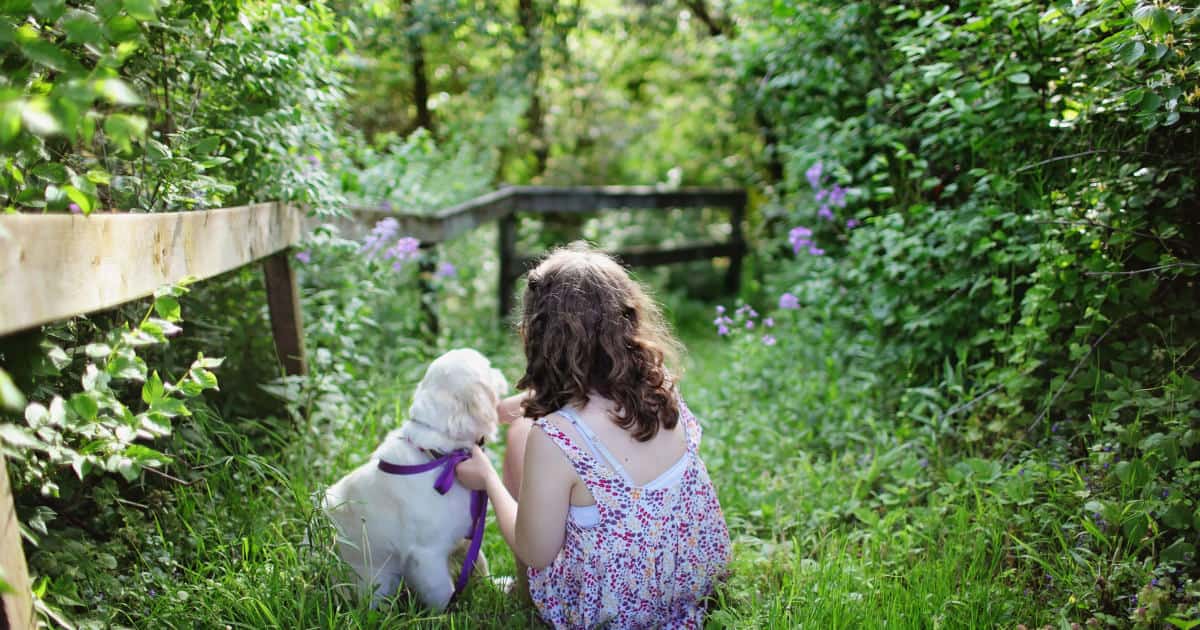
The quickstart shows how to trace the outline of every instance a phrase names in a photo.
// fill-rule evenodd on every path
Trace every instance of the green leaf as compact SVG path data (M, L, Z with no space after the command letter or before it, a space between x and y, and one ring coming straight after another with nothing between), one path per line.
M15 425L6 423L0 425L0 439L17 449L22 449L37 448L43 445L42 441L36 438L29 429Z
M121 457L117 460L116 471L120 473L127 481L131 482L136 480L140 474L142 466L131 459L127 457Z
M212 372L201 368L193 367L189 372L189 378L203 389L219 389L218 384L218 380Z
M1020 85L1027 85L1030 83L1031 79L1030 75L1025 72L1017 72L1008 76L1008 80L1012 83Z
M191 415L190 411L180 399L166 397L161 399L151 407L150 411L154 413L160 414L166 417L187 416Z
M104 128L111 141L125 151L131 151L133 142L141 140L145 135L147 123L143 117L139 116L120 114L112 114L105 119Z
M5 144L13 140L20 131L22 118L22 105L23 101L15 100L4 104L0 109L0 144Z
M89 182L99 185L109 185L111 182L111 174L102 169L91 169L86 173L86 177Z
M139 105L143 103L142 98L125 82L120 79L114 78L110 78L101 80L97 82L97 91L104 96L105 99L113 103L123 105Z
M75 69L77 65L65 52L50 42L40 39L24 41L19 44L22 54L31 61L58 71L63 72Z
M56 369L60 371L71 364L71 359L62 348L56 345L51 345L46 350L46 355Z
M72 396L67 406L78 416L87 422L95 421L99 412L99 405L93 396L85 392L81 392Z
M69 177L69 171L63 164L56 162L44 162L34 166L31 170L31 174L39 178L55 184L62 184L68 181Z
M158 451L143 445L137 444L132 444L125 449L124 454L133 459L144 466L159 466L172 461L171 457Z
M0 407L14 412L22 410L26 404L26 400L23 394L17 387L7 372L0 368Z
M124 0L123 5L129 16L137 20L145 22L156 20L157 8L157 3L153 0Z
M68 42L83 44L100 44L104 42L103 32L99 23L95 17L89 13L79 10L70 12L62 23L63 28L66 33Z
M35 98L21 102L21 119L26 129L35 135L46 136L56 134L62 130L59 122L50 112L49 100L42 98Z
M1146 48L1143 42L1134 40L1126 43L1121 47L1120 56L1121 61L1127 64L1133 64L1144 55Z
M1161 552L1160 557L1162 561L1181 563L1190 562L1195 553L1195 547L1190 543L1183 539L1179 539Z
M209 136L192 145L192 154L198 157L207 156L217 149L219 145L220 138L216 136Z
M1151 32L1157 36L1161 36L1171 32L1173 27L1171 15L1165 8L1154 5L1143 4L1135 9L1133 15L1134 19L1141 28Z
M157 371L154 371L151 376L144 385L142 391L142 398L145 403L152 406L164 396L165 390L161 379Z
M102 359L107 357L112 353L112 348L106 344L102 343L90 343L85 348L85 352L88 357L95 359Z
M158 316L170 322L177 322L181 320L181 312L180 305L177 299L169 295L165 295L155 299L154 305L154 309Z
M35 12L47 22L52 22L56 21L61 17L65 10L66 5L65 0L33 0L32 5Z
M69 199L73 202L78 205L83 214L87 215L91 213L94 208L93 197L73 186L65 186L63 189Z
M1151 92L1147 92L1141 102L1141 110L1144 112L1149 113L1157 111L1162 102L1161 98L1158 94Z

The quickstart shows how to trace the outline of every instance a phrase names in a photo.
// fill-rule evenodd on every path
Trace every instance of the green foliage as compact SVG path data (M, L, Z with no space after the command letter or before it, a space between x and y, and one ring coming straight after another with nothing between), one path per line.
M63 2L6 3L0 11L0 67L0 145L5 155L0 173L0 200L10 211L27 208L88 213L103 209L160 211L228 206L250 201L289 199L310 203L323 212L335 211L341 200L334 179L314 166L310 157L332 152L339 142L332 125L344 91L332 56L341 36L336 18L319 4L306 7L284 3L222 1L160 5L156 2L107 0L69 8Z
M42 377L70 375L79 379L81 390L57 389L47 404L33 402L24 408L23 421L0 424L5 458L13 464L13 476L19 486L38 487L43 494L57 497L59 490L58 472L69 467L81 481L93 473L118 473L128 481L136 480L144 467L159 467L170 461L170 457L144 444L170 434L173 419L190 415L186 401L218 387L216 376L210 370L219 366L222 360L198 356L188 369L176 379L164 381L157 370L151 371L138 353L168 343L168 337L179 333L181 317L178 298L186 290L180 285L160 290L137 326L126 325L107 331L102 340L66 350L51 341L43 344L47 356ZM133 407L122 400L122 393L140 384L140 404ZM36 393L49 394L42 386ZM82 366L75 364L83 357Z

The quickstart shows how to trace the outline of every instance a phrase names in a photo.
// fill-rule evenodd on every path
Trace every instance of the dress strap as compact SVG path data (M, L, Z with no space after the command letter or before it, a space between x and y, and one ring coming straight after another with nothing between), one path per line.
M621 476L628 484L633 485L627 473L617 460L599 439L592 429L586 425L581 416L573 409L569 407L564 407L557 412L568 419L575 427L585 444L596 458L604 460L614 472Z
M599 480L605 476L605 467L598 462L595 455L590 452L591 448L582 447L564 432L547 417L533 419L533 425L541 430L559 449L567 459L580 478L595 497L597 491L593 488Z

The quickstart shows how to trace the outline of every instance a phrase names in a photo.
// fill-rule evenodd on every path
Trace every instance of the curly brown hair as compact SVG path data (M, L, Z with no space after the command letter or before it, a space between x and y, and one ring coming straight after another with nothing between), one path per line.
M676 366L682 348L663 319L661 310L637 281L633 280L613 258L580 242L554 251L528 274L519 327L527 362L526 371L515 387L531 393L521 405L525 417L542 418L569 404L586 404L592 391L617 403L611 419L639 441L649 441L660 428L671 430L677 423L679 410L675 392L676 378L667 366Z

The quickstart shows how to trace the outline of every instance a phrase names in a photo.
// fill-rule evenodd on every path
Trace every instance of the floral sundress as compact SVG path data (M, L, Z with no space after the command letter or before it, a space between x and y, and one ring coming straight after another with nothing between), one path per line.
M556 628L702 628L706 601L730 560L730 539L714 487L698 452L702 431L696 419L680 399L680 419L686 435L687 451L674 467L644 487L633 484L621 466L571 407L558 412L572 423L584 443L581 447L544 417L533 422L560 448L595 499L598 516L590 523L576 517L577 507L567 521L564 543L553 562L543 569L529 568L530 594L543 619ZM608 467L598 462L598 456L608 460Z

